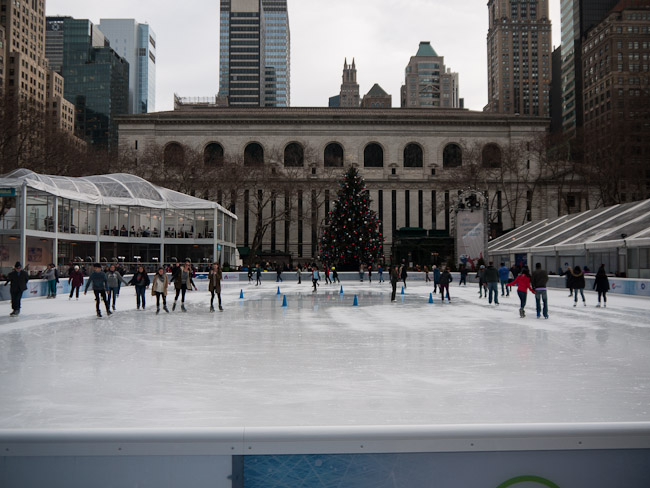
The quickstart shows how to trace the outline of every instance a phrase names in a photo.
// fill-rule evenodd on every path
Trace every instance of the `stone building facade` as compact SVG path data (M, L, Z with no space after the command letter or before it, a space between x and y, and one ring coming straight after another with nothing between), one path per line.
M521 175L481 172L483 168L505 166L513 147L518 147L517 163L533 172L540 168L532 145L546 134L550 120L538 117L519 117L455 109L424 111L420 109L271 108L261 109L235 108L188 110L183 111L127 116L119 118L119 143L122 150L143 161L152 146L177 151L181 146L222 157L204 159L217 162L230 159L244 165L254 158L259 163L272 166L274 174L292 169L294 187L299 188L297 205L287 220L275 222L264 236L262 248L290 253L294 259L306 261L318 256L317 241L326 216L336 199L341 175L350 164L356 166L366 181L374 209L383 223L384 255L389 259L395 231L404 227L419 227L440 234L450 233L453 225L452 209L460 190L472 187L488 192L491 204L490 220L497 231L522 225L527 220L545 218L559 214L557 189L551 183L539 180L515 200L511 186L521 186ZM238 217L237 246L250 246L257 216L247 197L269 190L261 184L238 197L234 210ZM207 196L229 206L216 181L216 192ZM275 211L279 212L285 200L279 194ZM517 217L505 208L518 208Z

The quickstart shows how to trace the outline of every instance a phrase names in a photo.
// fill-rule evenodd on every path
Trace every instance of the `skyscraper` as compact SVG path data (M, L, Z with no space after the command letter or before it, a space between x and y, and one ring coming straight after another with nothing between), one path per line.
M489 29L487 38L488 58L488 103L484 111L509 114L549 116L549 108L550 82L552 73L551 44L551 23L549 19L548 0L531 0L526 2L517 0L489 0Z
M220 25L220 96L227 96L231 106L288 106L290 101L290 62L288 14L286 0L221 0Z
M581 39L589 29L604 19L608 13L616 4L618 0L561 0L561 32L562 38L561 45L562 67L561 77L562 95L562 128L565 133L570 134L583 125L582 113L583 109L582 88L582 66Z
M129 113L134 114L151 112L155 111L156 52L156 35L148 24L141 24L132 19L100 19L99 28L109 41L111 46L120 56L129 62Z
M437 107L456 108L460 107L459 90L459 80L458 73L453 73L445 67L443 56L439 56L427 40L420 43L416 56L411 57L405 71L405 83L401 90L401 106L410 108L419 107Z
M62 70L63 60L64 26L65 20L73 17L46 17L46 34L45 55L48 61L50 69L60 74Z
M351 107L358 108L360 105L360 98L359 85L357 81L357 72L354 57L351 65L347 65L347 59L345 59L344 64L341 87L339 97L339 107Z

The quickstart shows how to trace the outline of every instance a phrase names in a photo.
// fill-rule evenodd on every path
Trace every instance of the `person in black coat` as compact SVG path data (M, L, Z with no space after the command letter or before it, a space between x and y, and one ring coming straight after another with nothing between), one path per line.
M597 308L601 307L601 295L604 301L604 307L606 307L607 300L606 295L610 288L609 281L605 269L605 265L601 264L596 274L593 289L597 290L598 296L598 303L596 306Z
M575 266L574 270L570 270L570 285L574 292L574 307L578 306L577 305L578 299L578 292L581 295L584 306L586 306L586 302L584 294L585 282L585 278L580 266Z
M143 266L139 266L137 272L133 276L129 284L133 285L135 286L137 303L137 309L139 310L142 301L142 309L145 310L145 289L150 285L150 280Z
M9 316L15 316L19 315L21 306L21 300L23 293L27 288L27 284L29 277L26 271L22 270L21 263L16 261L13 271L8 274L5 286L11 282L10 290L12 305L12 312Z

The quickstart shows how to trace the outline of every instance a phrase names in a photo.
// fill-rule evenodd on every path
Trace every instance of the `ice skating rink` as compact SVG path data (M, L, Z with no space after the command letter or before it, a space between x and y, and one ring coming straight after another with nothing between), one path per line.
M361 426L601 422L650 422L650 299L610 295L607 309L596 309L596 294L587 291L587 306L574 307L565 290L549 291L550 320L536 319L534 298L529 294L526 318L519 318L516 292L496 307L477 297L477 284L462 288L451 284L452 304L427 303L432 286L414 282L391 304L389 284L343 282L343 296L338 285L321 285L314 295L309 282L278 284L265 282L259 288L244 282L224 285L223 312L210 313L208 292L188 292L187 311L157 314L149 293L147 311L135 311L134 288L123 288L113 317L96 318L93 297L24 300L20 318L9 318L9 302L0 305L0 429L193 428L316 426ZM352 305L356 293L359 306ZM281 305L286 294L287 308Z

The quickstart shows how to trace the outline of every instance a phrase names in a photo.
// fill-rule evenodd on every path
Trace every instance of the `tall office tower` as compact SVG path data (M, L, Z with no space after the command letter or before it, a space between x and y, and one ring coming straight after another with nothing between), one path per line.
M401 106L410 108L419 107L441 107L456 108L460 107L459 90L459 80L458 73L453 73L444 66L444 57L438 55L428 41L422 41L419 46L417 54L411 58L405 70L405 84L401 89Z
M45 110L46 98L46 82L47 64L45 56L45 0L36 0L19 2L14 0L0 0L0 24L4 29L3 55L5 66L5 93L19 100L26 101L39 110Z
M263 40L264 64L264 106L283 107L290 107L290 34L287 4L287 0L262 0L264 32Z
M46 111L48 120L50 121L50 126L55 128L70 135L74 135L74 129L75 109L74 105L64 98L64 79L60 74L53 70L47 70L47 77Z
M60 74L62 70L63 58L64 26L64 21L67 19L71 19L71 17L46 17L46 34L45 55L48 61L49 68L54 71Z
M583 113L584 160L587 168L592 169L595 177L591 183L597 186L604 205L650 198L650 93L650 0L620 0L602 22L587 31L582 39L583 81Z
M354 57L351 65L347 65L347 59L345 59L342 77L342 82L339 97L339 107L360 107L360 98L359 85L357 81L357 72Z
M288 106L290 99L290 76L288 15L286 1L272 0L221 0L220 25L220 85L219 96L228 97L229 106Z
M109 41L112 48L129 63L129 114L155 112L156 51L156 35L148 24L137 23L134 19L100 19L99 28Z
M117 148L117 125L114 121L114 116L128 114L129 86L129 64L113 50L99 29L88 20L66 19L63 24L64 32L64 46L62 74L65 80L64 97L75 105L75 124L77 135L93 145L104 146L110 149Z
M592 27L601 22L616 4L618 0L561 0L561 33L562 39L561 44L562 66L561 76L562 94L562 131L570 135L574 134L575 130L583 125L582 113L583 109L582 90L582 69L581 40L585 33Z
M549 116L549 108L550 82L552 74L551 43L551 23L549 19L548 0L488 0L489 28L487 39L488 65L488 103L483 110L496 113Z
M5 43L5 31L4 27L0 24L0 96L3 96L5 84L6 68Z

